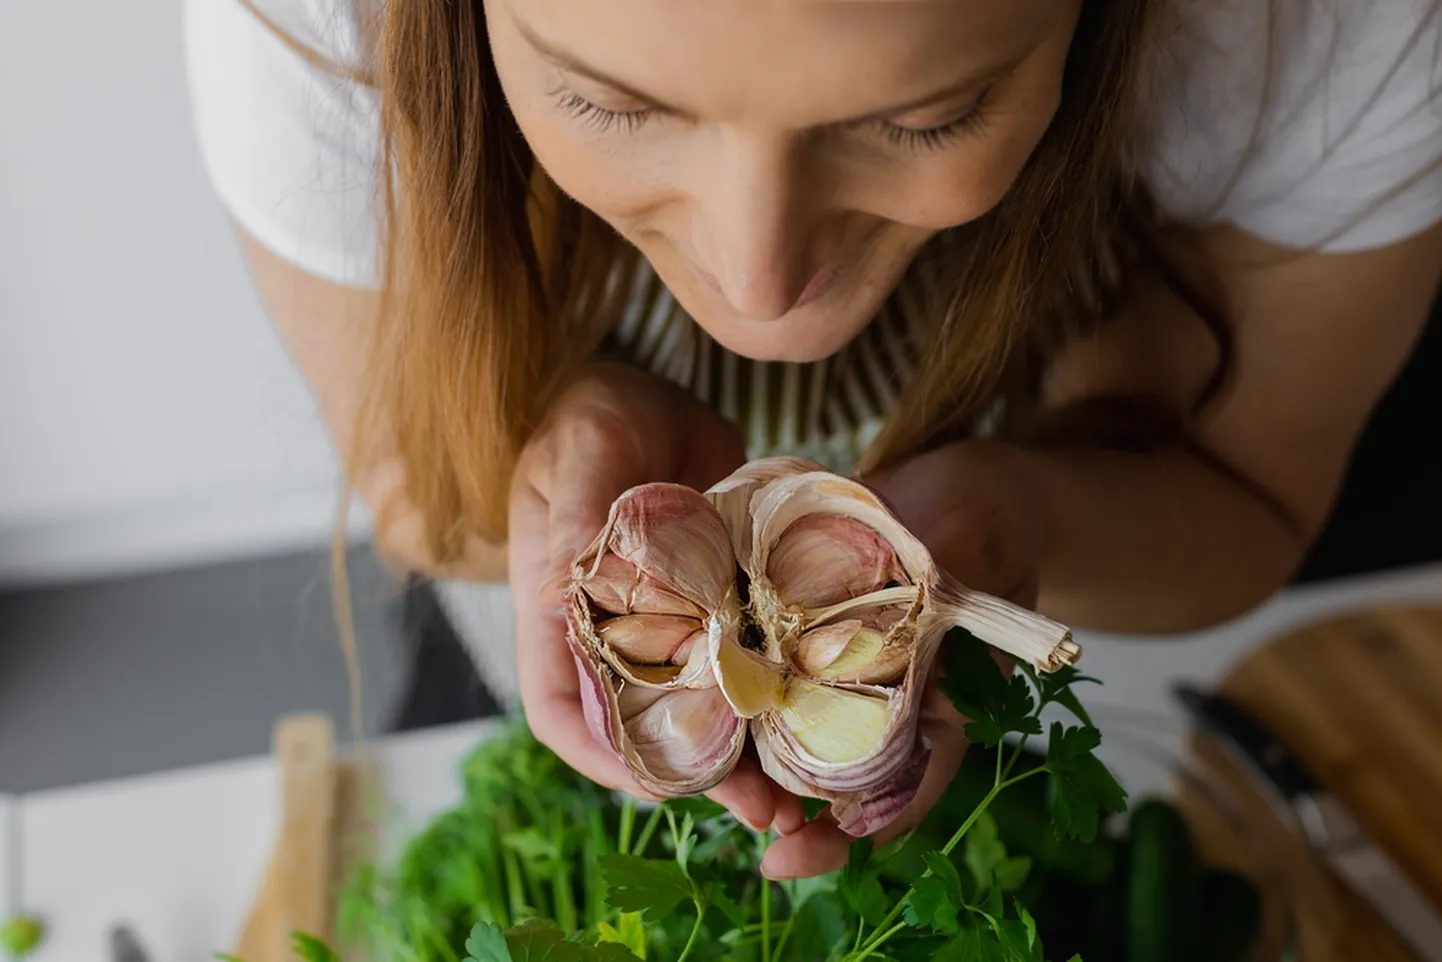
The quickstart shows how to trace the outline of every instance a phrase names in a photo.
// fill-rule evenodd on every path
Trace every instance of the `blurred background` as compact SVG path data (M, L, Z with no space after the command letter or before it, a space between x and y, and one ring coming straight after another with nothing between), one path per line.
M181 52L179 0L0 4L0 792L20 792L265 752L278 714L303 708L345 717L345 676L330 612L327 549L339 492L336 465L313 404L267 322L222 211L204 179L191 129ZM1335 521L1303 574L1311 581L1442 558L1442 460L1431 450L1442 405L1442 324L1435 320L1416 358L1383 406L1363 443ZM349 528L369 732L378 733L484 714L495 707L426 590L378 567L365 546L365 522L357 512Z

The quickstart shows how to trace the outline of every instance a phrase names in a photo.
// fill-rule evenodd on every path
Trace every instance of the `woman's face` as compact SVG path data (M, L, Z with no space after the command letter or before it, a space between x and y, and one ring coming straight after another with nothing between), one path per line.
M510 105L538 160L561 189L604 219L642 251L683 306L722 346L753 359L816 360L840 349L868 323L917 251L933 233L980 217L1004 196L1052 119L1060 98L1062 70L1082 0L485 0L494 61Z

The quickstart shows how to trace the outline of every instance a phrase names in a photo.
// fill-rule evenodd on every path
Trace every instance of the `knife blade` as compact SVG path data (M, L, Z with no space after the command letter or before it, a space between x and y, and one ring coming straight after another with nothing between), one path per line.
M1345 884L1369 903L1425 962L1442 962L1442 911L1426 897L1328 789L1311 773L1289 747L1248 709L1232 700L1185 683L1174 686L1176 697L1198 727L1213 736L1250 769L1278 809L1298 825L1315 852Z

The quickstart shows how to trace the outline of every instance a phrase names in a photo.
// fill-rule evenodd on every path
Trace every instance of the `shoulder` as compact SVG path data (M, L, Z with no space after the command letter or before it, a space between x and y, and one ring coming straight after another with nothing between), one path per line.
M1340 250L1381 246L1420 232L1442 217L1442 6L1431 0L1180 0L1157 30L1145 90L1142 172L1162 209L1176 219L1195 224L1229 223L1282 246Z
M368 59L368 45L363 27L367 17L373 15L369 0L186 0L187 16L194 19L256 24L267 30L295 52L324 59L326 64L347 70L360 69Z
M331 281L370 286L376 281L378 193L379 100L365 79L369 59L366 11L355 4L369 0L185 0L184 36L192 112L201 156L213 186L229 214L256 240L293 265Z

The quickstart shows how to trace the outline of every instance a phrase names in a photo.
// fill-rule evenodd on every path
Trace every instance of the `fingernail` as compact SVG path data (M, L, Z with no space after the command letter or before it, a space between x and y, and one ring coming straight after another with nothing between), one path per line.
M759 834L763 833L769 830L769 826L759 826L749 818L738 814L736 817L754 833Z

